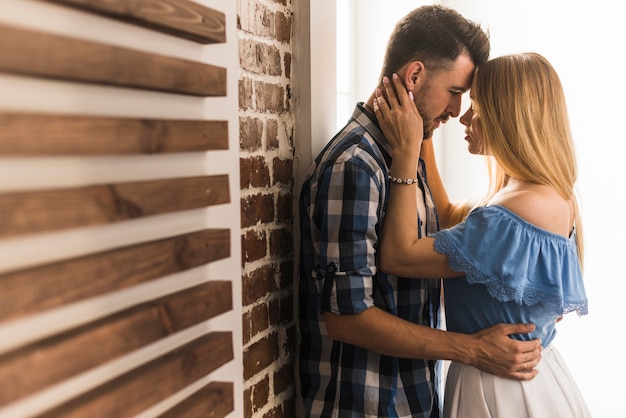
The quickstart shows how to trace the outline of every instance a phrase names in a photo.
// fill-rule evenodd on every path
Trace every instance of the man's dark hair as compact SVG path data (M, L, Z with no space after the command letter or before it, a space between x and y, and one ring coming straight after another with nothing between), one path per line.
M489 35L477 24L465 18L455 10L439 5L429 5L420 7L412 11L397 23L388 42L381 77L396 72L405 64L412 61L421 61L429 71L436 72L440 70L451 68L452 64L462 53L467 52L476 67L488 60L490 49Z

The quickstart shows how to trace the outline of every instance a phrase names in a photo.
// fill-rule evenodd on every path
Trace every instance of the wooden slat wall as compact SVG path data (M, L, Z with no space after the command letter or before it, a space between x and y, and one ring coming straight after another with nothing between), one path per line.
M20 193L8 193L0 194L0 218L4 220L0 227L0 236L7 236L101 224L163 213L192 209L230 202L227 175L213 176L100 185L69 189L59 189L47 191L32 191Z
M224 150L228 148L227 121L171 120L57 115L30 113L0 112L0 155L26 156L31 155L96 155L119 154L150 154L215 150Z
M141 25L202 43L226 42L225 29L225 13L203 7L193 2L185 0L164 0L147 2L143 0L109 1L94 0L46 0L83 9Z
M216 332L200 338L161 358L147 364L53 410L42 414L41 417L78 418L101 416L106 417L131 417L157 402L169 396L214 370L218 366L232 359L233 353L231 334ZM222 400L216 400L219 406Z
M166 36L208 49L227 42L227 27L235 20L234 7L189 0L16 0L0 3L0 79L25 83L64 83L84 95L99 94L87 86L98 86L131 98L134 91L167 93L173 102L180 97L200 97L195 114L205 115L190 119L172 109L172 116L151 116L149 101L142 117L127 117L121 105L118 113L102 115L83 110L68 112L60 96L58 108L41 109L33 102L18 107L0 94L0 162L26 164L34 173L27 188L17 173L0 178L0 251L13 245L23 248L74 231L82 231L91 242L73 242L77 256L58 255L43 263L36 260L13 267L0 265L0 417L199 417L241 416L239 355L241 318L237 311L239 270L238 230L239 198L231 192L238 183L238 155L236 149L237 100L228 75L237 59L210 62L201 54L185 59L161 51L156 44ZM139 175L128 169L114 177L126 180L81 180L80 168L72 175L39 170L39 163L65 160L87 169L92 158L151 158L156 155L175 164L180 156L206 161L201 172L171 176L172 170ZM135 27L155 33L155 47L152 51L122 46L121 35L115 44L83 38L80 34L59 33L27 23L21 16L37 11L69 19L91 18L101 29ZM156 231L163 229L159 239L136 236L113 248L105 241L110 227L134 229L134 222L151 223ZM205 209L207 219L193 228L172 229L171 224L185 224L187 214ZM65 186L45 186L47 177L56 175ZM224 103L231 103L232 110L224 112ZM207 108L222 112L216 118ZM209 101L225 98L211 107ZM133 108L133 115L142 114L141 109ZM230 43L236 55L235 38Z
M122 289L229 257L230 253L230 238L229 231L224 229L211 229L122 248L8 273L0 275L0 320L5 321L21 317L74 302Z
M232 309L230 283L225 281L215 281L142 305L59 335L43 340L0 358L0 379L13 384L3 386L0 396L0 404L4 404L96 366L169 335ZM222 364L223 358L210 359L211 368Z
M27 30L0 24L0 71L48 78L153 90L202 96L221 96L226 94L225 84L226 70L217 66L114 46L60 36L32 30ZM106 65L113 62L120 65Z

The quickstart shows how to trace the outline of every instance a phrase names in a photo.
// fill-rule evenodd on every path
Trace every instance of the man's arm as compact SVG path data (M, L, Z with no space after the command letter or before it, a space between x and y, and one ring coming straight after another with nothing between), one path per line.
M324 313L328 335L336 340L358 346L385 355L403 358L413 358L451 360L470 365L488 373L518 380L529 380L535 377L538 371L534 369L540 360L542 348L539 340L527 341L519 341L509 338L509 334L524 334L534 330L534 325L518 324L499 324L472 335L444 331L410 323L373 306L357 315L340 315L329 312Z

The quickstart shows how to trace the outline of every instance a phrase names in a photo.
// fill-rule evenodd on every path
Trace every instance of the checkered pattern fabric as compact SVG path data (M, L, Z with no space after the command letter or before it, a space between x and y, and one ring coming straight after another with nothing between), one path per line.
M439 409L435 392L434 362L417 359L404 359L385 356L330 339L326 333L323 312L328 311L343 315L357 314L373 306L411 322L435 327L440 297L439 281L407 279L385 274L377 270L377 251L387 196L390 155L390 147L377 125L375 118L359 103L349 122L324 149L313 164L303 185L300 198L300 213L301 243L299 285L299 312L300 342L299 359L301 390L308 417L437 417ZM426 210L425 219L419 219L420 236L435 233L438 227L435 209L423 175L423 164L417 174Z

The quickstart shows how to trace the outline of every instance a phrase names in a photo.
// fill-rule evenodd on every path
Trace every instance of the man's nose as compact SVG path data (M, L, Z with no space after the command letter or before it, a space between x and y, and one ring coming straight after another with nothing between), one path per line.
M456 95L451 98L451 99L449 104L446 110L451 116L455 118L459 116L461 109L461 102L462 96L460 95Z

